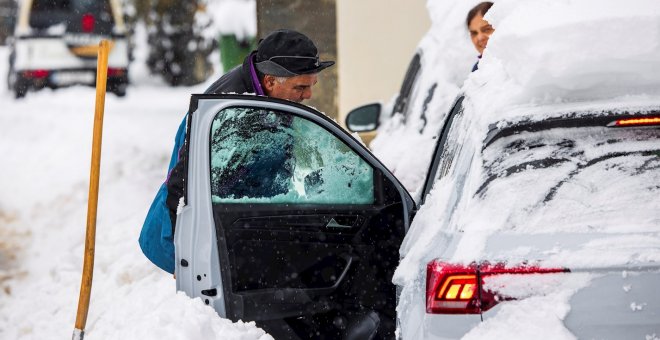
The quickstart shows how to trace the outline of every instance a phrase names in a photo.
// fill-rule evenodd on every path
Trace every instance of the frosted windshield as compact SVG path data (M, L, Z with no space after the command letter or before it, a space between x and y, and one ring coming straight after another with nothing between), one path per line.
M336 137L315 123L283 112L261 109L235 107L222 110L215 116L211 129L211 190L213 203L270 203L287 204L292 203L315 204L372 204L374 200L373 168Z

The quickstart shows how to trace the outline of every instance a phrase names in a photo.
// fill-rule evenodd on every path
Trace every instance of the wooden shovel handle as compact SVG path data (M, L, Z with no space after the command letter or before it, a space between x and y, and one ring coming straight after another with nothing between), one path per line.
M84 329L86 324L89 307L93 275L95 248L96 224L99 184L102 133L107 74L107 68L110 43L106 40L102 40L99 45L97 65L95 113L93 132L92 157L90 173L90 179L84 258L83 269L74 334L74 340L78 334L79 339L83 339Z

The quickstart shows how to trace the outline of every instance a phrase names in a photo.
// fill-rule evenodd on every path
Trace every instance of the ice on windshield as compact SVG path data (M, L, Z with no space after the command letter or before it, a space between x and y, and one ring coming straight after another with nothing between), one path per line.
M218 113L213 122L211 133L211 177L212 201L216 203L260 203L347 204L370 204L374 202L373 181L373 168L339 139L313 122L281 112L249 108L229 108Z
M658 231L659 222L657 211L660 200L660 131L656 129L615 129L603 127L592 127L530 132L503 138L484 150L484 166L486 174L483 182L475 195L483 201L481 209L496 212L502 225L498 228L526 232L631 232Z

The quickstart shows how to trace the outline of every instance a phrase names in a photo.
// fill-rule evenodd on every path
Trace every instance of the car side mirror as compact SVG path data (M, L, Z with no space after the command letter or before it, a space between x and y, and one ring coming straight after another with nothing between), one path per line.
M379 120L382 108L381 103L372 103L358 107L349 112L346 118L345 122L348 129L353 132L364 132L373 131L377 129L379 125Z

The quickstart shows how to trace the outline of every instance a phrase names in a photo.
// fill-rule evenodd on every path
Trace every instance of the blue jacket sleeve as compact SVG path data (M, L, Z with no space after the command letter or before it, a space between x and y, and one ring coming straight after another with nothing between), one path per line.
M160 268L170 273L174 273L175 263L174 241L173 228L166 203L167 193L167 187L164 182L160 187L151 205L146 217L140 234L139 241L140 247L147 258ZM169 173L175 165L179 157L179 151L185 141L186 127L186 119L184 119L178 129L175 139L175 143L168 169L168 179Z

